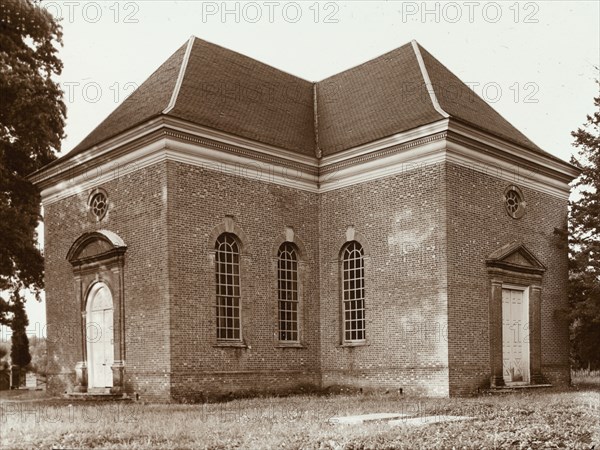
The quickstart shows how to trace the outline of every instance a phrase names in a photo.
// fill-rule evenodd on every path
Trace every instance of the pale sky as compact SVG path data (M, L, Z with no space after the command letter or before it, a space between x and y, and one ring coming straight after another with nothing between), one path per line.
M567 161L572 151L570 132L581 125L593 110L593 97L599 93L594 80L599 77L596 67L600 66L600 1L481 2L361 1L344 2L284 1L247 2L155 1L114 2L110 1L43 2L52 13L63 17L64 45L59 54L65 66L60 81L64 88L68 114L63 152L69 151L111 112L126 96L193 35L231 49L308 80L316 81L373 58L415 39L520 130L543 149ZM27 307L31 323L44 325L44 307L31 301Z

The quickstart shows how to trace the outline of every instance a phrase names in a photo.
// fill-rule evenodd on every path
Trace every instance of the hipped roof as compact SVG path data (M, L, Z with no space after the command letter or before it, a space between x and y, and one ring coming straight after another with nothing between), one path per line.
M154 117L165 115L305 155L329 155L449 117L534 151L546 154L498 113L433 56L414 41L360 65L315 83L307 81L236 52L194 37L169 58L134 92L70 152L58 161L68 159Z

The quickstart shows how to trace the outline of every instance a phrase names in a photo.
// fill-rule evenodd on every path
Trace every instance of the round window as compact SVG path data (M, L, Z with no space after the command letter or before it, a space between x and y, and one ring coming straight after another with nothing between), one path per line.
M504 198L504 204L507 212L512 218L516 219L520 219L525 213L526 204L521 190L517 186L511 185L505 190L503 200Z
M107 211L108 207L108 202L106 193L102 191L94 191L90 197L89 204L89 210L95 220L100 221L105 215Z

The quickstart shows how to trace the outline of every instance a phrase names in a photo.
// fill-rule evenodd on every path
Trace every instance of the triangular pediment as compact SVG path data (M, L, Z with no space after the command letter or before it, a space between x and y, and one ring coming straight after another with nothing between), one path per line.
M501 247L495 251L487 258L486 263L488 267L497 267L519 272L542 273L547 269L540 261L524 244L517 242L512 242Z

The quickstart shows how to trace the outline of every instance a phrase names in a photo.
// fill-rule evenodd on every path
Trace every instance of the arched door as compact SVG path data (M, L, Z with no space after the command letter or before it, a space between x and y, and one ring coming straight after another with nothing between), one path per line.
M113 387L113 381L112 366L114 362L114 341L113 318L113 300L111 292L107 285L103 283L96 283L90 291L88 295L86 321L87 346L88 383L88 387L93 388L100 388Z

